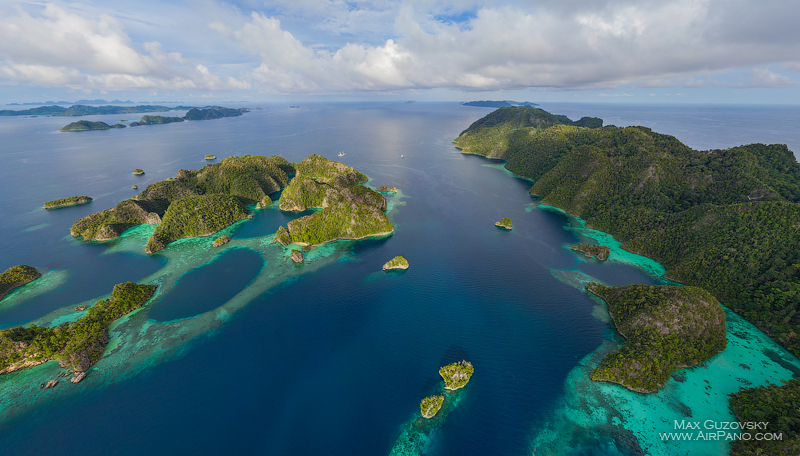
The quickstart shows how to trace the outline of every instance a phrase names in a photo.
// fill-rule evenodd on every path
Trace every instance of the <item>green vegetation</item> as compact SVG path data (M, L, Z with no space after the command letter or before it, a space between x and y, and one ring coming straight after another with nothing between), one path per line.
M90 202L93 198L86 196L75 196L46 202L43 206L44 209L52 209L71 206L83 204Z
M408 269L409 265L408 261L404 257L400 256L396 256L388 262L384 264L382 269L385 271L395 269L404 269L402 270Z
M246 108L233 109L221 107L211 107L203 109L190 108L184 117L187 120L206 120L217 119L225 117L241 116L244 113L250 110Z
M469 381L474 372L474 369L471 363L464 360L461 362L456 362L440 368L439 372L445 382L445 389L450 391L459 389L464 387Z
M4 298L11 290L30 282L41 276L41 274L34 267L23 265L16 265L8 269L1 274L0 275L0 300Z
M210 194L206 195L199 195L182 198L169 205L161 223L157 227L147 244L146 253L153 253L166 247L168 243L187 237L210 235L234 223L247 217L245 205L240 199L234 196L217 194Z
M800 454L800 389L800 378L795 378L779 386L770 384L766 386L743 390L730 395L731 408L739 422L768 422L766 430L743 429L741 433L750 435L731 443L730 452L732 456L760 455L789 456ZM759 433L782 433L782 440L757 440L754 434Z
M134 126L145 125L163 124L177 122L182 122L185 120L180 117L172 117L158 116L144 115L139 122L133 122L128 125L132 127Z
M256 208L258 209L262 209L272 204L272 202L271 198L267 195L266 195L257 203Z
M120 124L112 125L107 124L99 121L95 122L83 120L81 120L69 124L59 130L63 132L74 131L102 130L113 128L125 128L125 125Z
M187 236L210 234L224 228L218 224L224 222L232 223L241 219L244 205L267 200L268 194L279 190L289 182L288 176L275 162L283 164L274 157L244 155L240 157L229 157L218 163L207 165L199 170L179 170L176 178L158 182L150 185L136 197L123 201L113 208L87 216L73 224L71 231L72 236L83 236L85 241L95 240L104 241L117 237L128 228L144 223L155 224L161 223L172 204L183 199L203 195L219 195L235 197L236 201L230 200L208 199L198 205L207 210L221 210L220 214L206 214L183 207L172 212L176 214L168 226L160 229L158 239L153 239L147 244L155 251L165 246L164 242Z
M421 415L426 418L429 419L435 416L442 407L444 400L444 395L434 395L423 399L420 404Z
M130 188L134 189L138 189L138 185L135 184Z
M298 218L288 223L288 230L293 242L305 244L320 244L339 239L359 239L367 237L392 233L394 229L384 212L372 207L352 202L340 202L318 211L311 215Z
M543 120L536 125L522 108L503 108L476 122L454 141L463 151L507 160L505 167L516 174L536 180L530 192L541 198L543 203L559 207L585 220L590 227L607 232L624 241L626 249L655 259L665 266L669 277L686 284L703 287L736 312L757 326L794 354L800 355L800 248L800 166L785 145L752 144L724 150L694 151L671 136L659 134L645 127L607 127L592 129L558 124L548 127Z
M503 228L507 230L511 230L513 227L512 221L509 217L505 217L495 223L495 226Z
M219 247L229 242L230 242L230 238L227 236L222 236L213 241L212 246L213 248Z
M605 261L609 257L610 253L609 247L605 246L584 243L580 243L572 246L570 250L582 252L587 258L593 256L601 261Z
M399 189L395 186L388 186L384 185L379 187L376 189L378 192L393 193L397 193Z
M276 233L275 240L277 242L284 246L292 243L292 240L288 230L284 226L280 226Z
M51 359L57 359L63 364L68 365L76 371L85 371L101 357L108 340L107 330L111 322L140 307L152 296L157 285L139 285L131 282L115 285L110 299L98 302L88 310L87 315L71 323L65 323L53 328L38 327L32 324L28 327L21 326L0 331L0 374L45 362Z
M132 174L136 175L140 175L144 174L144 170L137 168L133 170Z
M351 167L315 154L295 165L296 175L283 192L279 201L280 209L286 211L300 211L312 208L324 208L337 203L348 201L370 206L382 211L386 211L386 201L384 197L372 190L359 184L367 180L365 175Z
M211 154L206 154L204 157L205 160L214 160L218 158L215 155Z
M718 302L711 294L699 287L634 285L623 287L609 287L598 284L588 284L587 289L605 300L617 329L626 339L625 344L618 350L606 355L600 365L590 373L591 380L615 382L635 392L647 393L655 391L661 387L673 371L679 368L693 366L704 362L721 352L727 345L725 314Z

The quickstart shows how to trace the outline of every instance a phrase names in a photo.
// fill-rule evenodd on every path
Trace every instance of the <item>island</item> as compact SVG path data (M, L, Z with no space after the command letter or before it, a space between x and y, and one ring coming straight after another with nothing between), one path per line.
M585 257L589 258L593 256L600 261L605 261L609 257L610 253L610 249L606 246L582 243L571 246L571 250L581 252L583 253Z
M214 160L218 158L215 155L211 154L206 154L204 157L205 160Z
M229 242L230 242L230 238L227 236L221 236L213 241L212 246L213 248L219 247Z
M109 125L104 122L98 121L93 121L81 120L69 124L61 128L59 131L65 132L76 131L103 130L114 128L125 128L126 126L122 124Z
M69 108L65 108L54 104L51 106L44 106L23 110L0 110L0 116L14 116L37 115L60 116L73 116L106 115L135 113L156 112L164 112L172 110L189 109L188 107L182 107L170 108L165 106L149 105L142 105L130 107L116 106L89 106L81 104L75 104ZM63 104L70 104L65 101Z
M206 120L217 119L227 117L231 117L240 116L249 111L249 108L242 108L234 109L215 106L203 109L193 108L189 109L184 118L186 120Z
M279 200L279 208L284 211L303 211L309 209L322 209L312 214L290 221L286 228L280 227L274 240L284 245L292 243L317 245L340 239L356 239L391 234L395 230L385 213L387 206L385 198L378 193L360 184L368 180L363 173L340 162L333 161L316 154L312 154L304 160L294 165L295 174L290 183L283 191Z
M505 217L495 223L495 226L508 230L511 230L513 227L511 219L509 217Z
M137 175L141 175L145 174L144 170L137 168L133 170L132 174Z
M430 396L423 399L420 404L420 409L421 415L425 418L429 419L434 417L442 407L444 400L444 395L433 395L435 396Z
M441 367L439 373L444 380L446 390L453 391L464 387L469 381L474 372L474 369L471 363L464 360L457 362Z
M292 248L290 255L290 259L296 263L303 263L305 260L304 256L301 250L293 249Z
M25 265L17 265L9 268L0 275L0 301L11 291L16 288L26 284L36 279L41 276L41 273L33 267Z
M384 264L382 269L385 271L398 269L403 270L408 269L409 265L408 261L404 257L400 256L396 256L388 262Z
M162 116L144 115L140 121L130 123L129 126L132 127L142 125L148 125L163 124L177 122L182 122L185 120L180 117L170 117Z
M463 102L460 104L464 106L479 107L488 107L499 108L517 106L536 106L536 103L528 102L518 102L506 100L500 101L495 101L486 100L482 101Z
M398 188L394 186L388 186L384 185L377 188L376 191L386 193L396 193L398 192Z
M617 383L632 391L643 393L654 392L663 386L674 370L701 364L720 353L727 345L725 313L716 298L700 287L662 285L658 286L632 285L624 287L611 287L595 283L586 285L587 290L605 300L617 330L627 340L620 349L606 355L599 366L591 371L591 380Z
M257 203L256 206L257 209L262 209L272 204L272 202L271 198L267 195L265 195L262 199L262 200Z
M43 206L44 209L53 209L72 206L78 205L85 204L92 201L92 198L87 196L74 196L46 202Z
M134 189L138 189L138 185L135 184L130 188Z
M86 315L74 321L50 328L33 325L15 327L0 331L0 375L38 365L53 359L57 359L62 366L68 366L75 372L74 384L85 377L85 371L99 360L108 342L108 328L113 321L139 308L150 299L157 285L142 285L130 282L114 285L110 298L96 303L88 311Z

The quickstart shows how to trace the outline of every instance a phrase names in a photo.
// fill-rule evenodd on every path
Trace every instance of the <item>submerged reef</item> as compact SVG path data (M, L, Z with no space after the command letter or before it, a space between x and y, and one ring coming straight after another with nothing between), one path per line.
M605 300L618 332L626 338L625 344L618 350L606 355L600 365L591 372L591 380L614 382L639 393L649 393L658 390L676 369L698 365L717 355L727 346L726 321L723 309L715 298L702 288L695 287L660 285L655 286L633 285L622 287L610 287L591 282L585 288Z

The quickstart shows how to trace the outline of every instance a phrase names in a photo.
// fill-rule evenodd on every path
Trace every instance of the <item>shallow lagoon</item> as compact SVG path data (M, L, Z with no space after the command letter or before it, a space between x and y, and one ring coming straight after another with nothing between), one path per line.
M133 280L160 284L152 303L114 325L108 351L83 383L40 392L38 384L61 370L54 363L0 377L0 444L11 453L114 454L239 452L271 454L542 454L545 448L560 454L631 454L642 450L655 454L714 454L725 449L721 442L677 448L658 439L658 432L672 432L672 421L692 410L693 420L729 418L724 396L747 382L755 385L790 377L792 373L763 353L767 349L783 355L785 367L799 363L754 329L729 313L729 348L707 366L684 371L656 395L642 396L611 385L589 382L585 372L617 343L603 306L578 288L589 279L611 284L662 283L658 264L615 248L605 264L569 252L568 245L602 236L561 212L536 205L525 192L531 183L488 165L498 163L458 153L449 140L489 110L433 103L383 105L366 103L289 108L274 106L233 119L164 125L141 131L103 131L60 136L50 129L59 118L1 119L0 128L9 138L0 192L21 195L1 209L0 226L9 241L1 247L6 266L25 262L49 273L48 279L16 291L13 304L0 308L0 325L59 322L79 317L75 305L96 302L117 282ZM382 239L333 243L311 252L309 265L284 262L285 248L268 244L274 232L288 217L273 206L226 230L234 240L217 250L209 247L215 237L181 240L155 256L144 256L143 247L153 227L130 229L122 238L103 245L83 244L67 235L72 221L133 195L132 182L142 185L173 176L178 169L204 166L203 155L278 154L295 161L316 152L334 159L340 149L348 152L343 161L367 173L371 186L396 185L402 192L387 196L396 233ZM439 365L468 358L477 370L472 380L436 423L419 423L419 401L440 389ZM198 303L203 282L217 279L233 254L254 260L228 282L218 301ZM43 201L70 194L90 194L95 202L54 212L36 211ZM401 274L385 274L379 268L396 254L408 258L412 268ZM493 222L508 215L514 221L514 231L497 230ZM146 176L129 176L132 166L148 170ZM64 163L42 169L41 162Z

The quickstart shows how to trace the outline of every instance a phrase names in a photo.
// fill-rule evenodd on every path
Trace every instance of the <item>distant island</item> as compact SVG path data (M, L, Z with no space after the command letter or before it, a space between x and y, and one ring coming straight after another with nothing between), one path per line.
M464 106L481 107L488 107L499 108L517 106L536 106L536 103L528 102L519 102L506 100L500 101L478 101L464 102L460 103Z
M122 124L109 125L104 122L98 121L93 121L81 120L69 124L61 128L59 131L65 132L74 131L105 130L113 128L125 128L126 126Z
M514 227L513 226L511 219L509 217L505 217L495 223L495 226L506 229L506 230L510 230Z
M177 122L182 122L185 120L209 120L230 117L241 116L244 112L249 112L249 108L243 108L233 109L221 107L209 107L200 109L196 108L190 108L184 117L175 117L144 115L140 121L130 123L129 126L149 125L162 124ZM83 120L71 123L59 130L62 131L74 131L103 130L111 128L126 128L124 124L109 125L103 122L94 122ZM86 115L84 114L69 114L72 115Z
M132 127L142 125L148 125L163 124L175 122L182 122L185 120L180 117L172 117L160 116L144 115L140 121L130 123L129 126Z
M16 288L26 284L40 277L42 275L35 268L25 265L19 265L11 267L0 274L0 301L11 291Z
M215 155L211 154L206 154L204 157L205 160L214 160L218 158Z
M466 361L461 361L444 366L440 368L439 372L445 383L445 389L452 391L462 388L468 383L474 373L474 369L471 363Z
M603 298L609 306L609 312L619 333L627 338L622 348L605 356L600 365L591 372L590 377L596 381L607 381L617 383L635 392L648 393L658 390L676 369L698 365L719 354L727 345L725 313L715 298L702 288L685 286L656 286L634 285L623 287L610 287L594 283L586 285L587 290Z
M0 116L18 116L39 115L62 116L82 116L95 115L128 114L155 112L164 112L174 110L190 109L190 107L178 107L172 108L164 106L152 105L126 106L90 106L77 104L67 108L55 105L33 108L25 110L0 110Z
M610 253L609 247L605 246L583 243L579 243L571 247L571 250L580 252L584 254L584 256L588 258L593 256L600 261L605 261L609 257Z
M13 106L40 105L89 105L93 104L97 105L102 104L133 104L134 102L130 100L122 101L117 99L109 102L103 99L98 99L90 100L86 99L82 99L73 102L67 101L55 101L35 102L13 103L9 103L6 105Z
M0 375L37 365L56 358L62 365L69 366L75 374L72 383L77 383L86 376L85 372L100 359L108 341L107 327L115 320L140 307L149 300L157 285L144 285L129 282L115 285L110 298L96 303L86 315L73 322L67 322L55 327L21 326L0 330Z
M137 168L132 171L132 174L137 175L141 175L145 174L144 170Z
M43 206L44 209L52 209L72 206L84 204L92 201L92 198L87 196L74 196L51 201L45 202Z

